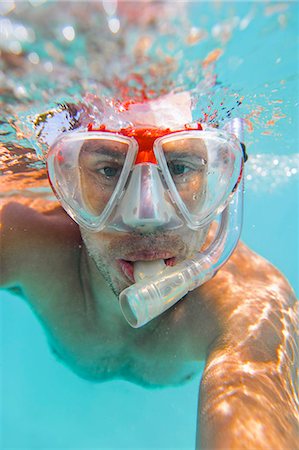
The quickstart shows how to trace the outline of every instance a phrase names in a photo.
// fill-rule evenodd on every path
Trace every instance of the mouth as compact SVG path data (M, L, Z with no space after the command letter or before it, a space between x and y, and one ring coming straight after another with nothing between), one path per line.
M152 256L148 254L147 255L143 254L144 255L138 255L141 257L136 257L128 259L118 259L117 262L119 266L121 271L130 282L135 283L136 281L134 275L134 264L137 262L144 262L164 260L165 265L170 267L175 265L176 261L176 257L170 256L172 257L162 257L166 255L160 255L160 257L157 255L152 255Z

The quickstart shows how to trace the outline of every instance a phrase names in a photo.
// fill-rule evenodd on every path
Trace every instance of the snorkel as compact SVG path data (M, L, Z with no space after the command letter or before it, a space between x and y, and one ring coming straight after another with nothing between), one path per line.
M133 328L139 328L164 312L184 297L188 292L192 291L211 279L230 257L236 246L240 237L242 225L243 199L243 170L230 200L230 201L221 214L217 231L214 240L205 251L196 253L194 257L172 267L167 266L163 267L162 261L147 263L136 263L134 269L134 276L137 283L130 286L120 293L119 300L121 309L125 318ZM234 119L225 126L226 131L236 136L243 143L244 124L242 119Z

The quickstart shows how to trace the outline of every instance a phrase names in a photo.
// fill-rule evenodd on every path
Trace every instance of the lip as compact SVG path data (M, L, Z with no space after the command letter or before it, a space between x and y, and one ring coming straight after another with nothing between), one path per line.
M151 261L161 259L167 260L173 257L173 253L168 252L170 251L146 250L147 251L142 250L141 251L137 251L130 253L126 254L123 259L127 261L133 262L138 261Z
M175 265L176 261L176 257L170 255L168 252L163 254L154 252L140 252L142 253L135 254L126 258L128 259L117 259L117 263L122 274L133 283L135 283L134 272L134 262L139 261L152 261L156 260L163 259L166 265L171 267Z
M133 283L135 283L134 272L133 262L129 261L122 259L118 259L117 262L122 273L128 279Z

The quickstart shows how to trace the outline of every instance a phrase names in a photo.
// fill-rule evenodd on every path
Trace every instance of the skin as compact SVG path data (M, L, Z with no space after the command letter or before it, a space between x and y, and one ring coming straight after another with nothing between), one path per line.
M298 303L290 286L281 274L268 262L240 243L229 260L213 279L194 291L168 311L140 329L133 329L126 322L119 308L117 293L133 283L120 267L119 258L130 260L175 257L175 263L185 259L201 246L205 235L186 229L161 235L153 233L139 233L129 234L104 231L92 233L80 229L59 206L43 208L42 204L26 205L9 201L2 209L1 246L1 286L17 292L26 299L45 328L49 343L58 358L79 376L99 382L119 378L148 387L176 385L186 382L199 372L201 360L206 362L199 393L197 449L298 449L298 413L296 371L298 364L298 348L297 331Z

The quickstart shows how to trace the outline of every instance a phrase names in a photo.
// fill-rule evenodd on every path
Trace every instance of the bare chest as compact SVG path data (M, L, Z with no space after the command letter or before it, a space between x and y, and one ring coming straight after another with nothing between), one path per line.
M137 335L133 341L118 335L104 334L99 330L95 332L88 332L82 329L79 333L66 340L52 341L52 347L59 359L81 377L98 382L107 381L113 379L122 379L148 387L172 385L177 385L187 382L201 371L203 362L192 360L187 349L179 342L171 342L163 340L158 341L154 338L145 341L142 336L139 340ZM132 330L137 333L137 330Z
M27 293L29 297L43 298L42 302L32 301L36 305L41 305L35 310L44 327L51 347L58 360L64 364L81 377L98 382L107 381L113 379L122 379L146 386L178 385L187 381L198 374L202 368L202 362L195 359L190 348L190 343L188 325L184 325L184 321L172 323L170 316L162 320L158 319L158 326L154 322L149 328L133 329L126 323L120 312L118 319L114 317L106 317L102 320L98 318L94 311L90 311L84 301L80 285L75 279L71 280L64 279L58 284L45 285L46 281L35 288L33 283Z

